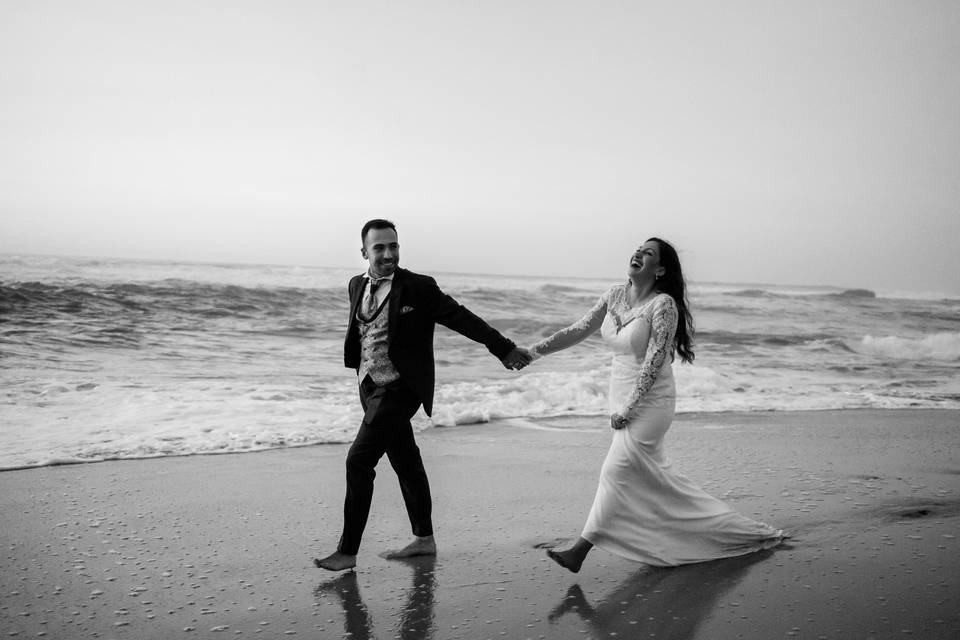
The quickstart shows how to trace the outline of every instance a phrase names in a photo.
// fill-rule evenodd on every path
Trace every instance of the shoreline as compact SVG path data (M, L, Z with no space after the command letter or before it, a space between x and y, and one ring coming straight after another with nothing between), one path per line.
M793 410L763 409L752 411L733 410L727 411L692 411L675 414L674 423L688 422L692 423L741 421L746 422L757 422L759 416L776 416L780 419L794 419L810 414L861 413L922 414L929 413L960 414L960 409L927 407L917 408L874 408L857 407L838 409L813 409ZM416 433L418 438L428 437L435 432L448 430L482 428L486 425L506 424L515 427L567 431L597 432L605 429L606 415L574 414L543 417L499 418L482 422L475 422L453 425L435 425ZM0 467L0 474L47 468L116 462L229 455L259 454L290 449L337 446L349 446L352 440L341 442L315 442L247 450L227 450L124 457L111 457L93 460L67 459L33 465ZM568 423L584 423L589 426L553 426Z
M678 470L746 515L790 531L795 537L771 552L670 569L651 569L600 551L591 552L580 575L570 574L546 559L544 548L577 535L589 508L609 438L606 428L576 430L542 421L535 430L498 422L428 430L417 435L433 488L439 556L400 562L383 560L377 553L406 544L410 533L395 477L385 459L379 467L373 506L356 573L331 574L312 567L312 559L330 551L339 533L346 445L306 446L236 454L194 455L40 467L0 473L3 561L0 573L0 632L11 637L207 638L233 636L350 638L597 638L618 637L697 638L954 638L960 629L960 410L857 410L679 414L667 439L667 449Z

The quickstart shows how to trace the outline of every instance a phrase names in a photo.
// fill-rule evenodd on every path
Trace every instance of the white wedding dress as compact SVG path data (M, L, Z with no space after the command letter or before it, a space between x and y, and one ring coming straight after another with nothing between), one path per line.
M595 546L625 558L657 566L672 566L747 554L778 545L784 537L783 531L743 516L672 469L662 441L671 424L675 407L675 386L671 364L678 314L675 302L669 295L659 294L641 307L631 308L626 299L626 284L611 288L581 320L533 346L534 354L540 355L572 346L600 328L603 340L613 353L609 390L610 412L629 417L628 427L612 431L612 443L602 467L596 495L581 536Z

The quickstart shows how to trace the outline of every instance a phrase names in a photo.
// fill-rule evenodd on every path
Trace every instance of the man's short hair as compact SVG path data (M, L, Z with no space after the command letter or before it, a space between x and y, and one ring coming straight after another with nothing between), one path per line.
M396 233L396 226L392 221L384 219L372 219L364 224L361 231L361 242L365 244L365 238L369 229L393 229Z

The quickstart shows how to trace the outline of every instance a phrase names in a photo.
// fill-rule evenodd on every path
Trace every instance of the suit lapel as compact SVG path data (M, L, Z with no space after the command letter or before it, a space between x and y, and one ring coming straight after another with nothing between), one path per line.
M404 279L403 270L398 268L395 273L391 286L388 302L388 343L392 338L400 309L400 300Z
M356 285L351 293L349 327L353 327L355 325L359 307L362 299L365 285L365 278L360 276Z

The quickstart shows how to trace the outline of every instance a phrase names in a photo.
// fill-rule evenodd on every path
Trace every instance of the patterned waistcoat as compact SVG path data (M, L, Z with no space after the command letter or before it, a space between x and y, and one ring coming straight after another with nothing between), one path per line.
M360 364L358 372L359 380L363 381L366 375L370 376L372 381L381 386L398 379L399 375L388 355L388 316L386 312L389 295L371 319L364 319L360 313L357 314L358 325L361 349Z

